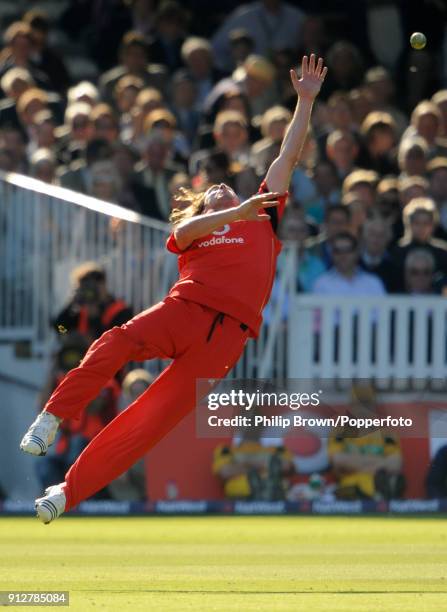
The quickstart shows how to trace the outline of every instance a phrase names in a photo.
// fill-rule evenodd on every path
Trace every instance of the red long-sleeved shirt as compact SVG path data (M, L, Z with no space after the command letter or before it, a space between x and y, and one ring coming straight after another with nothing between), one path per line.
M183 252L178 248L172 232L167 241L167 249L172 252L178 254L179 278L167 295L199 303L234 317L249 327L251 337L257 337L262 320L262 311L269 298L274 280L277 257L281 249L281 243L273 230L271 221L238 221L226 225L210 234L196 240ZM287 194L279 196L280 204L276 207L278 222L284 211ZM258 192L263 193L269 191L264 180Z

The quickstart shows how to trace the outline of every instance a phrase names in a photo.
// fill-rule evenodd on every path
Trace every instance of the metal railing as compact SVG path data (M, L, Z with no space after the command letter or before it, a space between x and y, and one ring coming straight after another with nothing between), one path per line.
M81 263L92 259L106 267L109 291L131 304L135 312L143 310L161 298L176 274L176 258L167 252L164 245L169 228L167 224L148 219L127 209L58 187L52 186L20 175L2 173L0 177L0 340L26 340L44 345L51 335L50 320L67 301L70 294L70 272Z
M170 226L118 206L62 188L46 184L22 175L0 173L0 342L25 340L31 344L33 354L48 355L54 343L54 334L49 322L68 301L70 294L70 274L76 266L88 260L99 262L106 268L109 291L131 305L135 313L141 312L164 297L177 276L177 257L165 250L165 243ZM291 270L293 253L291 252L282 277L280 295L272 308L269 324L263 326L258 340L249 342L243 356L231 374L236 378L285 377L287 372L286 329L280 316L282 301L289 290L285 280L292 278ZM163 366L163 362L152 363L151 369L158 372Z

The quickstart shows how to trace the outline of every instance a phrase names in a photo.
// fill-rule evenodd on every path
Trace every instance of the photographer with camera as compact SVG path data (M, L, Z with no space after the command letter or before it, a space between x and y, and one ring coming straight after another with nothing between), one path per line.
M59 333L75 331L87 338L89 344L99 337L103 333L115 326L120 326L133 317L132 309L123 301L116 298L108 291L105 272L103 268L94 262L86 262L75 269L72 274L73 296L71 300L55 318L53 324Z

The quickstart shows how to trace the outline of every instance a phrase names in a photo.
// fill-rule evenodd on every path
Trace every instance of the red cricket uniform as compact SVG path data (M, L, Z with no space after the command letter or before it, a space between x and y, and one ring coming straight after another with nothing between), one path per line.
M164 300L138 315L122 326L112 328L93 343L79 366L69 372L47 402L45 409L62 418L78 418L84 408L127 361L142 361L154 358L169 358L173 360L145 392L101 431L82 452L65 476L66 511L94 494L131 467L177 424L197 404L196 379L222 379L239 359L248 337L257 335L262 319L261 313L270 295L280 243L269 221L238 221L195 241L182 253L178 248L172 233L167 242L167 249L179 254L180 277ZM284 210L286 195L283 195L277 208L272 209L272 219L279 220ZM269 191L264 180L259 192Z

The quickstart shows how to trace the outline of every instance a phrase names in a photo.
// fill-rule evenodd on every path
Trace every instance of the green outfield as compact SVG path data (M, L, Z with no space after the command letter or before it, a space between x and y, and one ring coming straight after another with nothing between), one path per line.
M0 590L69 590L72 610L213 611L247 611L302 610L306 612L321 611L447 611L447 525L445 519L405 518L247 517L151 518L63 518L54 524L45 527L32 518L0 518Z

